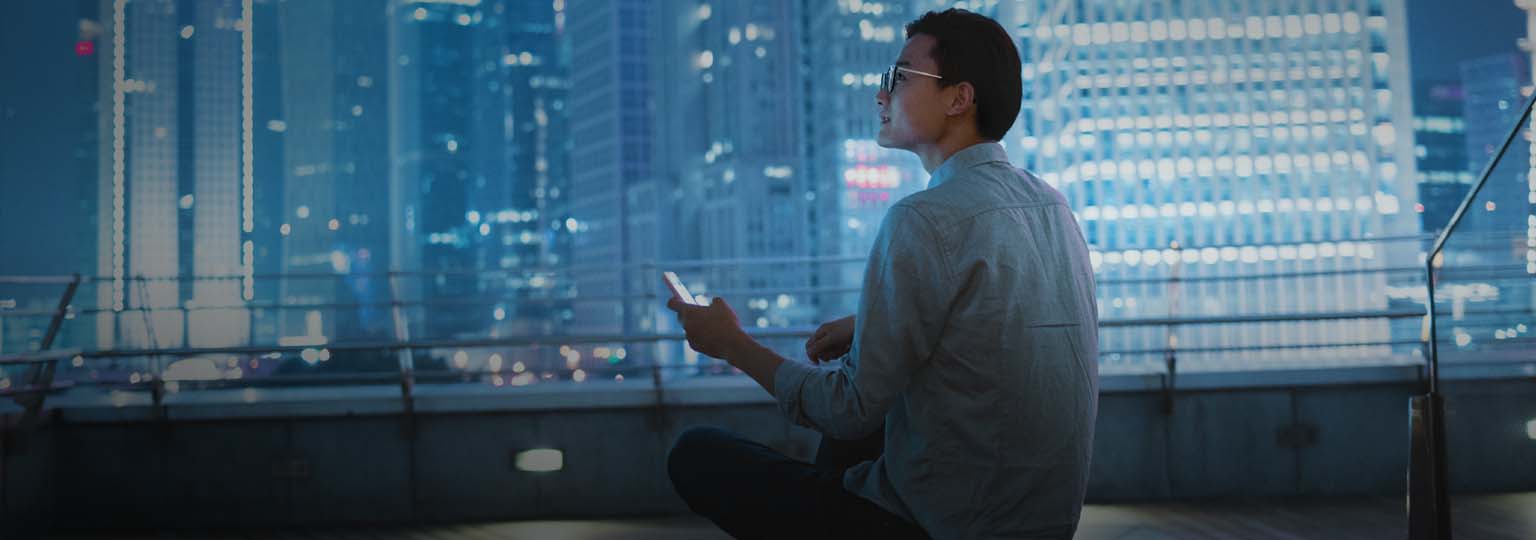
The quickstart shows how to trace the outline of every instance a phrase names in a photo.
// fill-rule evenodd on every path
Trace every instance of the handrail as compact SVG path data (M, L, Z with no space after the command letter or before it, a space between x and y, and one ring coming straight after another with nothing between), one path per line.
M435 340L397 340L377 342L342 342L319 345L259 345L183 348L120 349L79 351L74 354L86 358L138 357L155 355L186 356L221 354L261 354L277 352L298 352L308 349L329 349L334 351L377 350L397 351L409 349L549 346L612 343L648 343L684 340L684 334L673 332L629 335L617 334L578 334ZM1100 320L1100 328L1147 326L1285 322L1363 319L1406 319L1423 317L1422 313L1416 310L1399 309L1340 312L1305 312L1227 316L1156 317ZM811 327L789 327L774 329L747 329L748 334L761 339L799 338L809 336L815 329ZM31 362L36 361L29 354L0 357L0 365Z
M459 298L444 298L371 302L251 302L232 304L200 304L173 306L138 306L119 309L103 307L70 308L69 313L76 315L91 315L103 313L162 312L182 312L247 309L260 310L345 309L433 306L482 306L510 302L525 304L541 304L640 301L657 301L665 297L658 292L644 292L627 295L538 296L481 295ZM1291 279L1347 275L1399 274L1423 271L1418 267L1378 267L1369 268L1297 271L1182 277L1177 280L1182 283L1211 283ZM765 289L724 289L710 292L716 296L852 294L863 289L854 286ZM1150 277L1146 278L1110 278L1097 280L1098 287L1171 283L1173 279L1169 277ZM54 310L0 310L0 318L53 316ZM1517 267L1506 265L1488 265L1463 268L1457 272L1480 270L1498 271Z
M1411 406L1413 434L1411 438L1408 503L1410 534L1415 537L1449 538L1452 518L1448 490L1448 470L1444 401L1440 391L1440 357L1437 313L1435 297L1444 248L1514 142L1528 126L1536 99L1535 92L1527 100L1519 116L1497 151L1487 163L1428 252L1424 263L1426 296L1428 367L1428 390L1426 394L1416 397Z
M339 342L321 345L242 345L238 347L148 348L141 350L49 351L45 353L25 353L0 356L0 365L29 364L76 356L92 361L117 357L171 356L203 356L207 354L257 354L292 353L319 348L335 351L397 351L430 348L553 347L561 345L620 344L643 344L684 341L684 333L657 333L626 336L619 334L566 334L562 336L522 337L486 337L482 339L441 339L434 341ZM1167 325L1229 324L1233 322L1274 322L1329 321L1333 319L1404 319L1421 318L1422 314L1415 310L1378 310L1336 314L1331 317L1312 313L1277 314L1273 316L1248 316L1244 318L1174 318L1125 319L1100 322L1105 327L1133 327L1137 325L1156 327ZM1287 350L1295 348L1373 347L1388 345L1422 344L1418 341L1374 341L1355 344L1347 342L1329 342L1322 344L1240 345L1230 347L1179 347L1183 353L1216 353L1220 351ZM801 327L778 330L750 330L751 336L761 339L784 339L809 336L815 328ZM1163 353L1164 348L1149 348L1149 350L1103 350L1099 355L1119 354ZM1470 311L1475 314L1512 313L1532 313L1526 310Z
M507 269L493 268L465 270L461 269L428 270L422 269L351 273L307 272L203 275L195 276L139 276L81 275L84 283L123 281L174 282L188 280L226 281L278 279L330 279L455 276L476 277L511 275L526 275L587 273L588 266ZM611 271L648 268L702 268L811 263L841 264L867 261L867 255L818 255L814 256L798 256L660 261L652 260L590 267ZM1254 244L1221 244L1197 245L1180 241L1181 250L1214 248L1275 247L1321 243L1381 243L1429 240L1433 235L1415 234L1338 238L1322 238ZM67 284L73 275L34 274L30 275L0 275L0 284ZM1124 246L1109 250L1090 250L1095 251L1128 251L1165 250L1168 246Z
M1498 151L1486 164L1478 177L1477 181L1468 191L1444 228L1437 237L1429 252L1428 260L1432 262L1440 252L1475 200L1499 163L1507 152L1511 144L1515 141L1530 119L1533 107L1536 107L1536 93L1533 93L1527 101L1520 117L1505 138Z
M1438 394L1439 389L1438 360L1439 355L1437 313L1433 299L1437 281L1437 269L1441 265L1440 256L1447 242L1456 229L1511 146L1530 120L1533 107L1536 107L1536 93L1533 93L1527 101L1518 119L1511 128L1498 150L1483 168L1476 183L1471 187L1448 222L1435 241L1427 254L1425 264L1427 296L1426 308L1429 325L1429 355L1429 394Z

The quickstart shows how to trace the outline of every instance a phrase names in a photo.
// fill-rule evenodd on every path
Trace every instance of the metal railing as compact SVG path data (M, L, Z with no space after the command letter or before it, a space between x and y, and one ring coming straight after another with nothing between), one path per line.
M1536 307L1536 192L1536 130L1532 130L1532 110L1536 105L1536 95L1529 94L1523 109L1428 252L1424 262L1427 303L1428 376L1422 393L1411 402L1412 435L1408 501L1411 538L1447 539L1453 536L1447 473L1449 457L1446 452L1446 407L1441 379L1444 362L1465 358L1500 358L1505 361L1530 364L1536 363L1535 317ZM1467 310L1467 291L1489 307ZM1499 269L1494 272L1477 271L1490 268Z
M682 343L682 335L667 327L659 279L651 289L634 285L632 294L577 294L569 288L569 274L531 295L525 279L553 274L538 271L442 272L419 271L365 274L260 275L265 282L322 281L367 278L382 282L380 298L345 302L294 302L277 298L226 305L127 305L122 310L70 300L51 310L21 306L0 311L0 321L47 317L59 323L90 323L102 317L153 324L153 314L178 313L183 324L203 314L238 309L276 319L282 312L323 310L335 314L374 308L382 313L377 324L390 331L372 337L283 344L250 332L245 343L192 347L185 336L175 345L118 343L111 347L92 347L87 337L78 335L68 354L44 351L0 356L0 368L12 373L63 368L63 378L45 385L36 377L12 377L0 394L19 395L101 388L148 393L151 405L163 405L168 395L205 388L399 383L402 401L411 402L416 383L466 383L513 388L554 382L576 384L604 379L649 386L660 395L673 380L736 373L727 365L694 355ZM1412 268L1378 262L1362 267L1273 268L1240 264L1169 275L1166 268L1100 278L1098 285L1104 299L1102 366L1106 373L1156 374L1171 392L1180 360L1184 371L1285 368L1288 363L1254 364L1248 358L1264 354L1296 357L1289 367L1338 367L1419 362L1422 342L1412 339L1424 311L1408 301L1357 308L1323 309L1318 305L1287 309L1271 306L1239 313L1180 308L1232 285L1275 284L1288 287L1324 280L1363 279L1382 286L1414 287ZM697 277L776 265L802 265L807 277L798 284L768 288L725 285L750 281L727 276L711 294L730 298L749 325L749 332L787 355L795 354L818 320L836 318L829 311L852 306L858 287L814 285L808 276L820 267L864 263L863 257L784 257L722 261L685 261L665 266ZM538 316L547 320L581 302L623 311L649 325L629 331L595 331L580 324L556 325L546 331L503 332L491 323L477 333L435 335L423 326L435 312L464 308L552 306ZM1323 325L1340 321L1378 321L1388 330L1356 339L1273 340L1265 337L1264 329ZM490 284L475 295L406 297L395 284L409 280L426 282L447 276ZM106 277L0 276L0 285L98 287L112 280ZM1137 311L1111 307L1106 298L1139 293L1146 303L1164 303ZM1200 340L1200 335L1236 328L1254 340ZM1353 240L1386 246L1393 242L1418 249L1424 237ZM655 274L655 263L629 265L640 275ZM123 281L178 283L177 279L126 277ZM766 329L749 324L757 316L776 318ZM1155 339L1116 339L1114 333L1154 335ZM234 280L242 276L199 276L191 280ZM524 279L522 287L503 286L506 278ZM1182 302L1168 301L1173 295L1190 297ZM1390 330L1394 322L1407 330Z

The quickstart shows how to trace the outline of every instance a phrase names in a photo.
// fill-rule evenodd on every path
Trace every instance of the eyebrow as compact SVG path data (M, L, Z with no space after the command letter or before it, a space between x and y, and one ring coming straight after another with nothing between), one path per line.
M899 60L894 64L897 66L908 66L912 65L912 63L908 61L904 60Z

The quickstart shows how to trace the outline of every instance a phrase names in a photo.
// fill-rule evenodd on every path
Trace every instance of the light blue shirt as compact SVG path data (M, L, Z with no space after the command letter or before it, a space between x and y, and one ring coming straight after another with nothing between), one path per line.
M836 367L785 361L775 375L776 400L791 420L837 439L859 438L886 426L884 455L846 470L844 488L920 525L934 538L1070 538L1077 527L1088 476L1097 403L1097 317L1093 275L1083 235L1062 195L1032 174L1012 166L998 143L981 143L955 153L933 172L929 188L902 199L889 210L868 260L850 351Z

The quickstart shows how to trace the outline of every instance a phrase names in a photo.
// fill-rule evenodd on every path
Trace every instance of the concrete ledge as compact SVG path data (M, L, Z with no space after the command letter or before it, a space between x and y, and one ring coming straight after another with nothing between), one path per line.
M415 415L401 415L398 387L266 389L252 402L228 403L224 394L184 392L169 400L162 417L143 403L79 405L58 411L44 443L25 456L6 450L6 493L27 493L26 500L51 507L55 524L72 528L297 526L481 521L657 515L686 513L665 476L665 456L676 436L689 426L707 424L730 429L801 459L810 460L819 435L788 423L756 384L743 376L672 383L658 396L648 383L516 388L424 385L418 389ZM1182 389L1173 395L1172 414L1165 413L1160 378L1123 378L1101 396L1088 498L1097 502L1228 496L1403 495L1408 452L1408 400L1418 389L1416 372L1391 365L1366 374L1317 369L1274 377L1292 384L1225 388L1214 382L1238 374L1211 374L1205 389ZM1526 423L1536 418L1536 377L1451 380L1447 384L1452 489L1463 492L1536 490L1536 442L1527 437ZM525 472L514 467L515 454L536 447L562 450L565 468L558 472ZM43 511L5 507L6 516ZM9 473L20 466L35 472L30 478Z
M398 383L345 386L275 387L236 389L185 390L167 395L160 411L154 408L147 390L133 391L78 388L49 399L49 405L70 422L129 422L154 420L161 414L169 420L196 420L346 416L399 415L406 411ZM600 380L579 383L540 384L517 387L469 383L417 385L413 396L416 413L449 413L632 408L772 404L772 399L746 376L692 378L667 382L658 393L649 380L616 381ZM1397 361L1380 365L1249 371L1179 373L1174 381L1175 393L1322 386L1413 384L1421 380L1422 365ZM1524 363L1465 364L1444 366L1443 380L1519 379L1536 377L1536 364ZM1106 395L1163 391L1167 379L1162 373L1121 373L1101 375L1101 392Z

